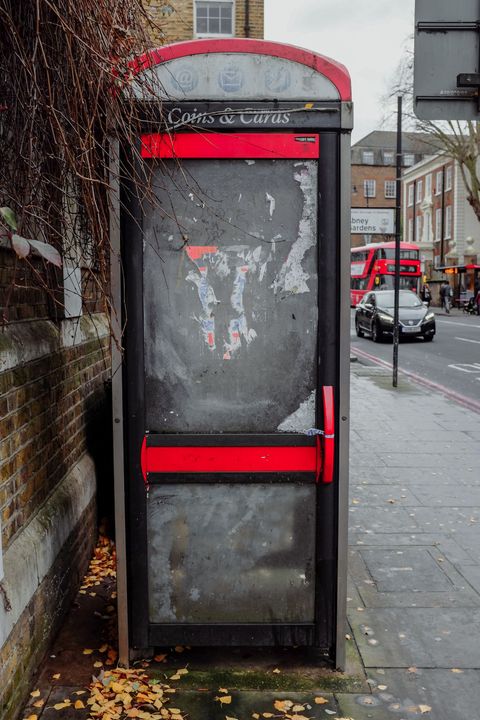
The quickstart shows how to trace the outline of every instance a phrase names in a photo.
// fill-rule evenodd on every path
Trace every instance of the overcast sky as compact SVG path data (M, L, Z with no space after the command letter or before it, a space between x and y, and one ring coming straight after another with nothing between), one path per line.
M381 126L383 111L380 98L386 91L399 61L406 38L414 32L414 0L265 0L265 38L297 45L330 57L344 64L351 73L355 111L354 143L371 131L377 129L395 129Z

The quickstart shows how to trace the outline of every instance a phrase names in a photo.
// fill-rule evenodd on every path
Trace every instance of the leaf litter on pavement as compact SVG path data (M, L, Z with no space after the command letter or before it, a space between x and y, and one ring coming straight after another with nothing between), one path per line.
M106 628L108 639L97 648L83 648L80 652L92 660L93 667L99 670L85 690L72 691L72 698L67 697L49 707L57 711L68 710L88 710L88 720L179 720L187 720L187 716L175 702L176 688L171 686L170 682L180 680L189 672L187 667L177 669L163 681L149 677L143 668L149 668L149 661L143 661L140 668L126 669L114 666L118 658L115 642L115 604L109 604L101 617L108 622ZM96 592L88 592L93 588L99 588L104 584L114 583L116 579L116 554L114 542L101 534L80 589L80 594L94 596ZM252 719L299 720L311 720L312 704L277 699L273 703L272 711L252 712ZM232 697L226 688L219 688L220 695L214 698L226 710L230 710ZM313 698L313 703L319 705L327 704L329 700L318 696ZM167 653L153 657L156 662L166 662ZM174 653L184 652L184 646L175 646ZM43 707L45 701L41 699L34 703L36 707ZM109 601L115 601L117 592L111 591ZM33 699L40 697L40 690L31 693ZM238 720L234 715L225 715L226 720ZM37 720L37 715L31 715L23 720ZM427 711L428 706L421 706L422 713ZM338 717L334 711L324 710L336 716L334 720ZM354 720L351 718L338 718L338 720Z

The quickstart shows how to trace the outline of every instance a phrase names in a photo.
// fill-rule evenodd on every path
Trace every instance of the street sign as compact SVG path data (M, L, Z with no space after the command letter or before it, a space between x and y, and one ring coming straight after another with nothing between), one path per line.
M394 224L394 208L351 208L351 234L392 235L395 233Z
M476 120L480 118L479 106L480 69L479 64L480 42L480 8L478 0L416 0L415 9L414 88L414 111L418 118L425 120Z

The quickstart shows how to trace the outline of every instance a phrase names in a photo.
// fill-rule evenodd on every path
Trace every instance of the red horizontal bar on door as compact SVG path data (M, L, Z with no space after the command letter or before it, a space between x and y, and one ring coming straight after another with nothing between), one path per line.
M144 447L142 463L144 473L246 473L253 472L257 473L284 472L316 472L318 460L317 448L313 446L303 446L295 447L279 446L193 447L189 446L179 447Z
M195 159L209 158L242 159L274 159L278 158L295 159L314 159L319 157L319 136L315 134L287 133L198 133L161 133L145 134L141 136L141 154L143 158L161 158L168 159L172 158Z

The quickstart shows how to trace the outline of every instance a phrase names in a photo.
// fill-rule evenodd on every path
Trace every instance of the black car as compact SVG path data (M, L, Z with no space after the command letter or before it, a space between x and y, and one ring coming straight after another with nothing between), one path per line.
M355 320L356 333L358 337L363 337L365 333L369 333L373 341L378 342L385 337L393 337L394 305L394 292L390 290L379 290L366 293L362 300L356 307ZM436 331L434 313L420 301L417 295L411 291L399 291L399 337L422 337L426 341L432 341Z

